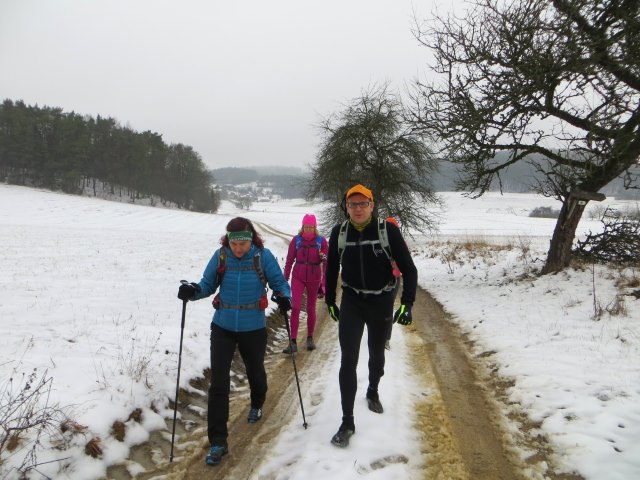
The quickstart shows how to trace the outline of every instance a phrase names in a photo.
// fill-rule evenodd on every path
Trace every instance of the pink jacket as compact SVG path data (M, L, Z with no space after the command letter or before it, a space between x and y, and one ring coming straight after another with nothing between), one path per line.
M317 246L316 239L308 240L301 239L300 248L296 250L297 236L294 236L290 243L284 270L285 279L289 280L292 268L293 266L293 277L303 282L316 282L323 281L320 283L324 284L324 271L326 267L326 258L328 251L328 245L325 238L321 236L321 247L319 252Z

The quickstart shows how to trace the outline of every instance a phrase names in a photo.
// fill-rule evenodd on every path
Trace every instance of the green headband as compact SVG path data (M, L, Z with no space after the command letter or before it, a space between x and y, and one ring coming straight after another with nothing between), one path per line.
M231 241L252 241L253 237L252 232L248 231L235 231L233 232L227 232L227 236L230 242Z

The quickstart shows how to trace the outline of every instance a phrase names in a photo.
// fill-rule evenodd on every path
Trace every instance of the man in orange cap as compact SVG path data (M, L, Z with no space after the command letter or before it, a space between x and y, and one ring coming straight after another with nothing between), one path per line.
M397 280L393 273L391 263L380 238L380 228L386 229L389 247L404 280L400 307L393 317L393 321L407 326L412 322L411 307L415 299L417 283L417 271L403 237L396 226L385 221L379 222L374 213L374 199L371 190L359 183L347 191L345 204L349 220L333 227L330 237L325 280L326 284L325 299L331 317L339 323L339 339L341 350L341 365L339 375L342 409L342 422L338 431L331 440L333 445L344 448L348 446L350 437L355 433L354 408L357 385L357 368L361 341L366 325L368 334L369 366L369 383L366 395L369 410L377 413L384 413L378 392L379 382L384 373L385 355L385 343L390 321L388 312L393 311L394 297L393 293ZM342 293L340 308L336 303L337 278L341 269ZM339 241L341 234L345 240L343 248Z

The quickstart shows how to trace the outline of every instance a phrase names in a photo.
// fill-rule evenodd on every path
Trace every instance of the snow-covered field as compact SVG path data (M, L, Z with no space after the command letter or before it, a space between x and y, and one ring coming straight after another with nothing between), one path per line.
M118 203L0 184L0 325L3 343L0 353L0 415L5 414L8 400L17 397L31 375L31 391L44 378L39 404L61 408L80 428L42 436L37 451L38 472L32 478L100 479L108 465L123 462L132 444L143 442L152 430L170 425L169 401L175 394L181 307L176 295L179 279L198 280L230 218L240 214L294 235L305 212L320 214L323 206L306 204L301 200L253 205L250 212L240 212L226 203L217 216ZM582 271L568 270L558 275L515 280L541 265L555 221L527 217L534 207L559 205L537 195L488 195L475 201L448 192L439 234L410 240L422 287L433 293L474 341L477 352L492 351L500 374L516 380L509 396L523 407L553 442L558 464L589 479L640 479L640 310L634 297L618 296L620 279L638 277L638 272L619 272L595 265ZM281 453L264 465L264 472L278 471L282 478L296 477L303 470L308 478L356 478L362 474L353 463L378 458L386 441L377 441L377 434L411 440L410 407L400 412L385 411L384 425L363 417L362 429L368 437L355 435L348 452L335 452L327 443L340 418L336 361L321 380L324 396L313 425L298 442L299 419L294 419L272 451ZM209 363L209 301L189 303L182 358L181 385L200 375ZM403 329L396 328L381 393L383 402L416 388L406 376L390 374L403 368ZM33 444L23 435L13 448L3 450L0 478L18 478L16 470ZM125 421L136 408L142 409L142 422L128 421L124 442L115 440L110 430L115 420ZM463 239L508 245L512 248L461 251L451 242ZM409 464L394 466L398 478L411 478L424 459L409 455ZM286 255L286 242L265 233L266 245L281 259ZM100 437L101 456L93 459L84 453L86 443ZM579 227L580 233L601 228L598 222L585 216ZM531 470L531 478L542 478L543 465ZM629 203L608 199L604 203L623 208ZM616 304L623 314L610 315ZM594 319L597 309L605 313Z

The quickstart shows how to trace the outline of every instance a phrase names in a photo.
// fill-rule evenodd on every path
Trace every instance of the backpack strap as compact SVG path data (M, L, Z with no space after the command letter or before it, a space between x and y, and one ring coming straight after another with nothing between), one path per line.
M393 269L393 260L386 227L386 220L382 219L378 219L378 241L367 241L363 243L379 243L392 265L392 271ZM397 278L394 274L392 281L383 288L379 290L370 290L358 289L347 284L343 281L343 285L353 290L359 294L372 294L376 295L385 292L393 290L395 287L397 282ZM349 220L345 220L341 225L338 237L338 247L340 262L342 264L342 256L347 245L347 231ZM350 242L349 245L356 245L356 242Z
M214 291L221 285L224 275L226 271L226 252L224 246L220 250L218 261L218 265L216 271L217 272L216 283L214 287ZM267 280L262 267L261 260L261 256L259 251L253 256L253 269L255 271L266 290Z
M255 271L263 285L263 286L265 288L265 292L267 289L267 280L262 267L261 262L261 257L260 252L258 252L254 255L253 260L253 266Z
M316 235L316 247L319 253L321 251L321 247L322 237L318 235ZM300 234L296 235L296 252L301 246L302 238Z
M320 257L321 249L321 245L322 239L323 238L318 235L316 235L316 247L319 255ZM302 238L300 234L296 235L296 253L302 245ZM296 263L304 264L309 265L319 265L323 262L322 261L315 263L317 262L298 262L297 259L297 254L296 256ZM304 248L310 248L308 247L304 246L306 247Z
M382 293L387 292L394 290L397 283L397 278L393 276L393 280L384 287L382 289L376 290L359 289L347 284L343 280L342 286L350 289L359 294L370 295L378 295Z
M223 304L220 300L219 296L219 292L215 296L212 303L215 309L232 309L241 310L254 309L265 310L268 304L267 295L267 280L262 267L260 251L258 251L254 256L252 260L252 265L251 269L255 271L263 286L264 292L260 299L256 302L248 304L234 305ZM223 246L220 250L218 262L215 290L221 285L226 269L226 252ZM248 270L243 268L242 270Z
M387 222L383 219L378 219L378 240L389 261L393 261L393 259L388 237L388 234L386 226ZM342 262L342 258L347 242L346 238L347 236L347 228L350 220L346 220L341 224L338 239L338 247L340 262Z
M344 252L346 245L347 227L348 229L349 220L344 220L340 227L338 238L338 248L340 263L342 263L342 256Z
M390 261L393 261L393 259L388 237L387 226L387 221L383 219L378 219L378 237L381 246Z
M213 291L215 291L221 285L224 274L226 270L226 252L225 247L221 247L219 251L218 265L216 271L216 282Z

